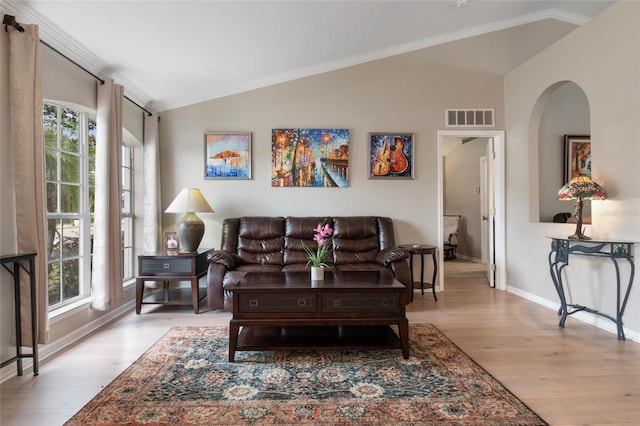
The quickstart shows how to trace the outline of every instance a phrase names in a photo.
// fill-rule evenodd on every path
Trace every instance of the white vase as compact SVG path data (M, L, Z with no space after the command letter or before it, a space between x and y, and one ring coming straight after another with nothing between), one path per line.
M311 269L311 279L315 281L325 280L324 279L324 267L319 266L321 267L312 266Z

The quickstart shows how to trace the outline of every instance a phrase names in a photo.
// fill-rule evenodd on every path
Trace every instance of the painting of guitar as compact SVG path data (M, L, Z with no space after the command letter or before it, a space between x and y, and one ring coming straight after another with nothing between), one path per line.
M383 142L381 146L376 150L376 157L377 159L372 168L372 174L375 176L384 176L389 173L390 151L390 143L387 137Z
M413 152L414 134L410 133L369 133L369 178L409 179L413 179Z
M404 143L402 138L395 138L395 144L390 147L390 163L389 167L391 173L402 173L406 171L409 165L408 160L404 152Z

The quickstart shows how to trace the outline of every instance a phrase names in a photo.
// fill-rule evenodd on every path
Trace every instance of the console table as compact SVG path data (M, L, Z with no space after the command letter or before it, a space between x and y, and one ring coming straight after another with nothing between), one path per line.
M17 362L17 375L20 377L23 373L22 358L33 358L33 376L39 375L38 366L38 335L37 306L35 274L35 257L37 253L31 252L29 253L24 253L4 255L0 256L0 264L13 276L14 290L16 355L0 364L1 368L15 361ZM22 339L20 297L20 267L30 276L30 309L32 345L32 354L27 354L22 353ZM8 268L7 264L12 264L12 268ZM27 267L22 263L26 261Z
M561 317L559 326L563 328L568 315L581 311L586 311L607 318L616 323L618 340L625 340L622 320L633 282L635 270L633 251L634 242L603 240L582 240L557 237L547 237L551 240L551 250L548 257L552 279L560 300L561 306L558 312ZM615 318L599 311L580 305L567 303L564 291L562 276L562 271L569 263L569 259L571 255L598 257L610 259L614 265L616 273L616 311ZM618 259L627 261L630 267L630 277L625 289L621 288L621 277Z
M136 313L141 314L141 304L189 305L193 305L194 313L199 314L199 303L206 295L200 296L199 279L207 274L207 255L214 249L200 249L196 251L190 252L167 251L163 253L145 254L138 257L139 274L136 279ZM163 288L144 297L145 281L164 282ZM169 282L179 282L182 281L190 281L191 285L190 289L185 288L173 289L169 288Z

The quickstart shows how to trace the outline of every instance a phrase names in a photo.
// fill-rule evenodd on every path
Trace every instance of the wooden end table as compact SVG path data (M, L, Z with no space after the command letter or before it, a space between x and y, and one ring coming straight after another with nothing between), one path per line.
M233 317L230 322L229 337L229 361L233 362L237 351L320 349L400 348L406 360L409 356L408 321L405 314L406 296L406 287L394 278L390 271L342 272L326 272L324 281L311 281L309 272L248 273L236 284L229 287L233 294ZM398 335L392 330L391 325L398 326Z
M413 265L413 255L419 255L421 259L421 269L420 282L421 294L424 295L425 284L424 279L424 255L431 254L434 268L433 273L432 280L429 287L426 288L432 288L432 293L435 301L437 301L436 291L435 291L437 271L436 246L419 244L408 244L404 245L399 245L399 247L407 251L411 254L410 259L410 271L412 284L411 295L411 301L413 301L413 288L417 282L414 282Z
M168 252L141 255L138 257L139 267L139 274L136 279L136 314L140 314L142 304L187 305L193 305L194 313L199 314L199 302L207 295L200 296L199 279L207 274L207 254L215 249L199 249L193 252ZM147 281L164 282L163 288L144 297L144 283ZM169 282L191 281L191 288L170 289Z

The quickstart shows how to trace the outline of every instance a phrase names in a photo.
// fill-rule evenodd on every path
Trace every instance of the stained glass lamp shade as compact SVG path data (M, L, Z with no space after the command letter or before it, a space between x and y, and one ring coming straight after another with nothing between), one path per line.
M558 195L558 200L570 200L577 199L574 216L577 218L577 225L575 233L567 238L572 239L585 239L587 240L592 239L584 234L583 235L582 224L583 199L598 200L602 200L607 198L607 194L601 186L586 176L579 176L572 179L559 190Z

